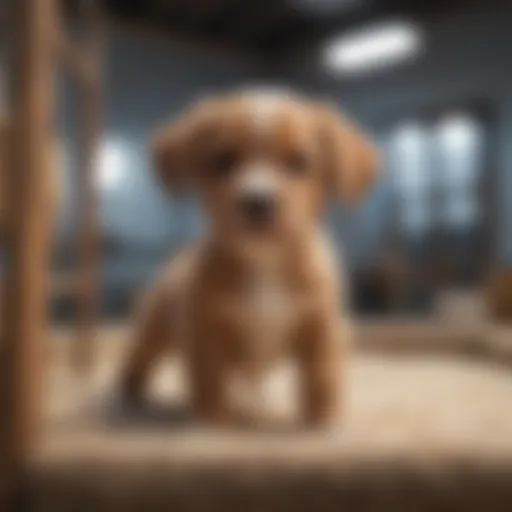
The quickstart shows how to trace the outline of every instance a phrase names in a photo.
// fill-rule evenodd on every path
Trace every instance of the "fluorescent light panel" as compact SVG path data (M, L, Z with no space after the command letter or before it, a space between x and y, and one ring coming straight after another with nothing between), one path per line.
M384 69L417 56L423 47L423 32L418 26L408 21L389 21L370 25L358 30L334 39L327 44L324 51L324 64L329 71L354 75L377 69Z

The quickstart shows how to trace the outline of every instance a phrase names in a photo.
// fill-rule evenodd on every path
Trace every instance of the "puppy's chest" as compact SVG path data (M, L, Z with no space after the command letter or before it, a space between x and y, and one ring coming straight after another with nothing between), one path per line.
M251 357L274 357L285 351L289 342L294 329L300 317L301 304L296 292L277 275L262 273L251 277L237 295L233 297L233 308L232 312L239 327L241 348Z

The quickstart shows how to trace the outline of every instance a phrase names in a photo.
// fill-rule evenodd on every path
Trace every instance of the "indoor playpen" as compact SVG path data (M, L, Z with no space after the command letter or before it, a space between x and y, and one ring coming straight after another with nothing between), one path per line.
M478 301L469 301L427 320L367 323L359 328L358 350L350 366L346 424L341 430L327 435L276 431L207 433L188 428L186 414L163 405L136 415L120 411L104 400L122 356L125 326L98 328L102 343L92 343L96 326L98 245L96 193L93 180L94 154L101 123L103 22L94 2L82 2L83 39L71 42L62 29L57 0L18 0L17 9L2 20L19 38L13 108L10 114L9 179L5 186L10 218L4 234L6 257L0 367L0 510L68 511L161 510L404 510L510 510L512 502L512 376L511 330L497 325L483 313ZM51 147L56 65L63 65L78 81L81 93L81 224L79 242L80 263L72 286L79 301L77 326L72 334L50 328L45 309L52 282L49 273L51 222L45 190L51 173L47 148ZM171 362L166 372L158 375L154 383L156 398L173 397L181 404L180 368ZM288 381L277 376L275 388L276 410L287 412ZM84 382L89 392L81 399Z

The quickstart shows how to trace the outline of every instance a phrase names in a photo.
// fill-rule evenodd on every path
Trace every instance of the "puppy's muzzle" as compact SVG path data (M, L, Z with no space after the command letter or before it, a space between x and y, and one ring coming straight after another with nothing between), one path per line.
M241 212L244 219L251 225L258 227L268 227L274 223L277 215L278 205L277 199L274 194L264 193L252 193L242 197L240 204Z

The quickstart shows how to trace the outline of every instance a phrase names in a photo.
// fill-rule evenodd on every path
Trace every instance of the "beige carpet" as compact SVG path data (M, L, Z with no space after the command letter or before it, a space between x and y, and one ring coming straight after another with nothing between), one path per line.
M32 509L39 512L143 510L334 510L462 510L512 510L512 373L505 366L472 358L428 352L377 354L370 351L354 355L347 380L348 404L345 422L328 434L297 432L290 428L260 431L205 432L193 427L187 418L178 365L165 361L154 380L154 406L143 411L126 411L112 397L112 381L122 350L122 330L104 330L97 374L87 386L79 386L65 365L67 343L53 343L54 365L48 389L48 430L32 465L28 492ZM276 376L271 406L285 418L293 413L291 380L284 370Z

